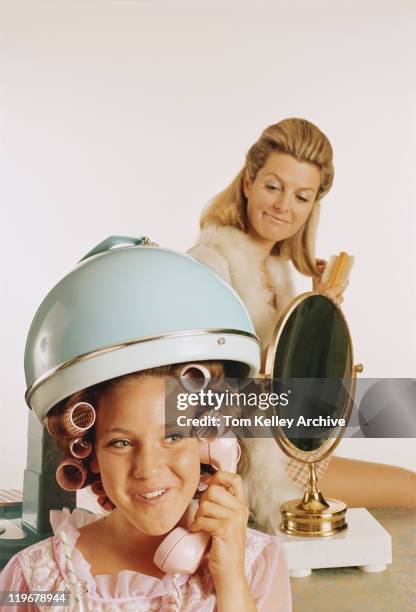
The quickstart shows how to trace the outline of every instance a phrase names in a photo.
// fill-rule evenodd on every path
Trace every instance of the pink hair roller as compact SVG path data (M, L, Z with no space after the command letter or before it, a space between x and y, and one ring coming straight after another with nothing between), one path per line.
M108 511L112 511L115 507L115 506L107 496L99 496L97 500L97 503L103 508Z
M48 430L53 435L62 431L71 436L80 436L93 426L95 422L96 415L94 407L87 402L78 402L73 405L69 406L52 426L48 420Z
M211 374L209 370L206 366L196 363L192 363L184 366L180 373L180 381L183 387L189 392L195 392L206 389L210 382L211 378Z
M101 480L96 480L91 486L91 490L94 494L98 496L102 496L105 495L105 491Z
M92 444L86 441L82 438L77 438L70 441L69 448L70 452L73 457L83 459L87 457L91 454L92 448Z
M56 480L61 488L68 491L74 491L82 488L86 481L87 477L87 471L81 459L66 457L60 462L56 471Z
M226 422L222 413L213 409L210 409L202 415L205 417L210 417L212 421L218 424L214 426L200 426L195 429L193 436L199 439L204 439L209 437L213 437L218 438L222 437L225 431L226 427Z
M96 416L95 410L92 405L86 402L78 402L63 412L63 425L70 435L75 435L83 433L89 429L94 425Z
M107 511L114 510L115 506L106 493L103 484L101 480L97 480L91 484L91 490L97 497L97 503Z

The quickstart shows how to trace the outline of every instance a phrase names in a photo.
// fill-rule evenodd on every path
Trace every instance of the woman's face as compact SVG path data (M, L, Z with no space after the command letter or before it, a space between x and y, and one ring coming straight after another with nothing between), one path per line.
M136 379L130 379L100 397L95 428L95 456L91 466L94 471L99 471L106 492L120 513L140 531L149 535L161 535L170 531L184 514L196 490L200 475L199 446L196 438L185 438L175 429L165 431L165 379L161 377L143 376Z
M290 155L278 152L272 152L268 157L265 164L259 171L252 183L246 174L243 183L244 192L247 198L247 213L249 225L249 234L264 244L266 248L272 248L275 243L293 236L306 222L314 204L320 185L320 169L312 163L297 160Z

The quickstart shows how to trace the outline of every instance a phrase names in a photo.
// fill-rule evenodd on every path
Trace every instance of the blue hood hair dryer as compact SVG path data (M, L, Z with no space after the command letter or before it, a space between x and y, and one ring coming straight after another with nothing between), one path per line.
M99 382L140 370L176 363L212 360L229 361L228 376L239 377L256 377L260 366L260 344L249 315L242 301L230 286L212 270L189 256L172 250L160 248L145 237L138 238L111 236L95 247L46 296L36 313L29 331L25 349L26 401L29 407L27 466L24 475L22 517L3 521L6 531L0 537L0 569L18 551L52 534L49 518L50 509L76 506L76 492L66 492L57 485L55 474L61 456L44 425L49 410L60 401L72 394Z

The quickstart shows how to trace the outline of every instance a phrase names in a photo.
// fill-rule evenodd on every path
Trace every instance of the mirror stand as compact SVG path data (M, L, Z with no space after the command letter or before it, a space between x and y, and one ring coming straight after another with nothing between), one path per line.
M304 495L303 499L291 500L281 505L282 524L280 530L289 535L302 536L332 536L347 528L347 524L345 518L347 506L341 501L329 499L327 501L317 487L317 477L314 463L309 463L309 480L308 487Z

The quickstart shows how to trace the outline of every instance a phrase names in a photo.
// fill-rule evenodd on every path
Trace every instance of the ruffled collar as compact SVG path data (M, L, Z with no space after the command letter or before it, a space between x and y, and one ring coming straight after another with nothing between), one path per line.
M91 566L75 546L80 533L78 529L103 517L101 515L93 514L86 510L77 508L71 512L67 507L62 510L51 510L50 515L50 520L54 534L53 541L53 546L56 560L62 574L65 575L65 563L63 546L57 533L62 530L66 533L69 545L72 549L72 557L77 578L81 581L87 581L89 597L96 597L102 599L133 599L137 597L151 598L159 597L172 592L186 583L190 576L186 574L178 574L174 576L168 573L161 579L130 570L123 570L115 575L103 575L91 576Z

